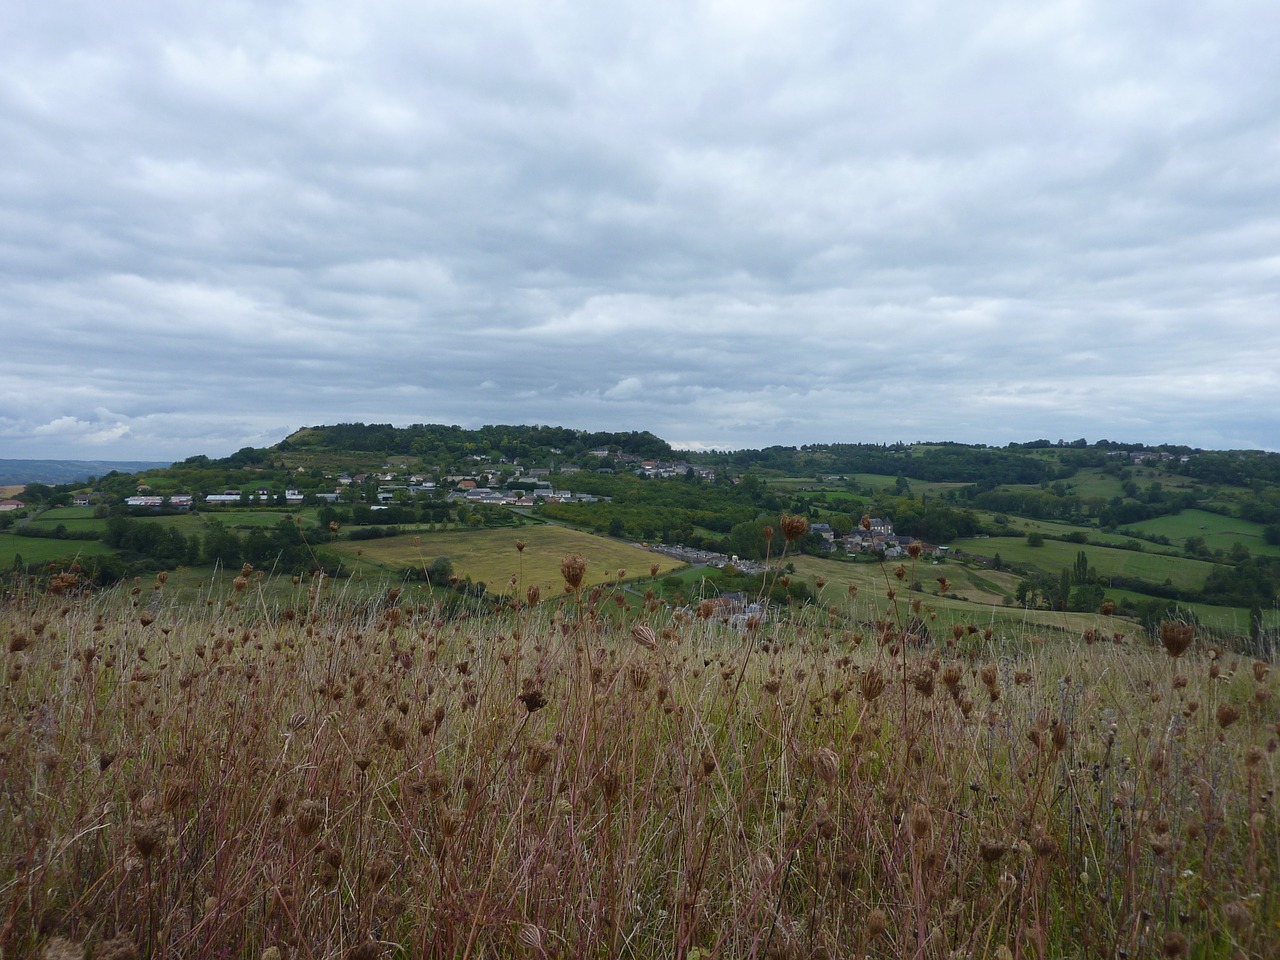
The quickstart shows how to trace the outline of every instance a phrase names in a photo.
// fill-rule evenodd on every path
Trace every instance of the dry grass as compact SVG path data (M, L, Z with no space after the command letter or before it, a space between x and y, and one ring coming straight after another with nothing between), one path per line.
M167 605L162 589L130 597L73 596L73 583L60 596L19 589L7 596L0 624L0 851L0 951L7 956L304 957L842 957L1277 956L1280 838L1272 808L1276 779L1276 670L1193 645L1182 658L1088 636L1004 657L973 633L926 650L904 644L893 603L865 636L847 629L839 609L806 609L735 634L712 616L681 615L648 602L630 630L602 614L622 599L606 588L561 595L555 602L451 622L389 594L384 603L349 610L313 591L307 609L253 618L253 603L189 610Z

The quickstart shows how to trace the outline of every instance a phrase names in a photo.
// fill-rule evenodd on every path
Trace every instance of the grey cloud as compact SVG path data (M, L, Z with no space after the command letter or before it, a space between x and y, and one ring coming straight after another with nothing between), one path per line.
M1276 251L1280 235L1279 15L1261 2L1200 9L1056 2L1021 8L1000 4L785 4L343 5L317 0L275 5L27 5L0 45L0 198L0 318L15 347L0 362L0 443L13 454L182 456L278 439L270 431L333 420L486 422L526 420L629 429L710 445L931 437L997 442L1058 434L1277 445Z

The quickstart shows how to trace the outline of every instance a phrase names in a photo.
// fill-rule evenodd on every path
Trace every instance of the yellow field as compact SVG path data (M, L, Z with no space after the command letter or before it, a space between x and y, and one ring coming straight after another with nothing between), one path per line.
M437 532L366 541L345 541L329 545L329 549L345 555L357 565L389 570L423 569L439 556L448 556L458 576L485 583L492 592L505 593L538 585L546 596L560 592L564 586L560 568L564 555L578 553L587 559L586 585L619 579L620 569L626 577L648 576L655 563L661 574L683 566L671 558L628 544L549 524L512 529ZM526 543L523 552L516 550L517 539ZM514 587L508 586L515 577Z

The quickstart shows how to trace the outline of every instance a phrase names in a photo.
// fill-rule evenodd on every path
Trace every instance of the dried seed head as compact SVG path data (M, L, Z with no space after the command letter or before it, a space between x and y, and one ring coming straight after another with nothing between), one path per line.
M447 837L452 837L458 832L465 820L465 811L458 809L450 809L441 811L438 823L440 833Z
M554 756L554 746L546 741L533 741L526 744L524 766L525 772L533 776L540 774L547 766Z
M587 567L587 560L581 554L569 554L562 559L561 572L567 586L574 591L580 589Z
M780 525L785 541L791 543L805 535L809 528L809 520L802 515L795 515L788 513L783 513L780 518Z
M961 682L963 678L963 667L958 663L953 662L946 665L943 670L942 675L943 682L949 693L954 697L958 696Z
M1179 931L1172 931L1165 934L1163 939L1162 956L1170 958L1178 958L1187 956L1189 949L1189 944L1185 935Z
M1245 904L1239 901L1233 901L1225 906L1224 915L1228 925L1237 935L1244 933L1251 924L1251 919L1248 909Z
M1191 625L1180 621L1166 621L1160 623L1160 641L1171 658L1181 657L1191 645L1194 637L1194 630Z
M632 639L641 646L651 650L656 649L657 643L657 638L655 632L651 626L647 624L636 624L633 628L631 632Z
M1007 851L1007 846L997 841L983 841L979 843L979 854L982 860L986 863L993 863L1002 858Z
M647 689L651 679L651 675L644 665L637 662L632 662L628 669L628 677L633 688L638 692Z
M1235 704L1229 703L1223 703L1218 708L1216 716L1217 722L1222 729L1226 729L1236 722L1241 717L1241 711Z
M1031 844L1032 848L1038 856L1046 858L1055 856L1060 848L1057 840L1047 833L1043 827L1038 827L1035 832Z
M875 939L885 934L888 928L887 916L883 910L879 908L875 908L868 914L866 927L867 933L869 939Z
M295 820L295 827L302 836L306 837L315 833L323 823L324 817L324 806L316 800L309 799L303 801L298 805Z
M916 691L926 698L931 697L934 691L934 673L925 666L912 672L910 680Z
M840 764L839 756L829 748L822 747L817 749L813 755L812 762L815 775L823 782L829 785L833 784L838 776Z
M1051 739L1052 745L1055 751L1060 752L1066 747L1068 740L1068 729L1066 724L1056 720L1052 723L1051 732Z
M163 840L164 835L161 823L156 820L146 820L136 823L133 828L132 837L135 847L144 859L151 859Z
M139 954L136 944L127 935L118 935L100 945L94 952L94 960L138 960Z
M912 808L909 819L910 826L913 837L918 840L922 840L928 837L932 831L932 818L928 807L922 803L916 803Z
M58 936L53 938L47 942L41 955L42 960L84 960L85 954L85 947L66 938Z
M873 666L862 674L860 681L860 687L863 698L870 702L878 698L885 689L886 682L880 669Z
M532 923L521 923L517 933L517 940L524 947L535 952L540 955L543 953L542 944L542 931L540 927Z

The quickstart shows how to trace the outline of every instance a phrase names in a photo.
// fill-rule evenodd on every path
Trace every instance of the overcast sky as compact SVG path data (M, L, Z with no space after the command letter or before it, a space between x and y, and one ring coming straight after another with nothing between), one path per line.
M317 0L310 2L0 1L0 457L175 459L274 443L302 425L340 422L545 423L597 430L649 429L678 446L735 447L843 441L1110 439L1280 450L1280 8L1273 1L935 0L780 2Z

